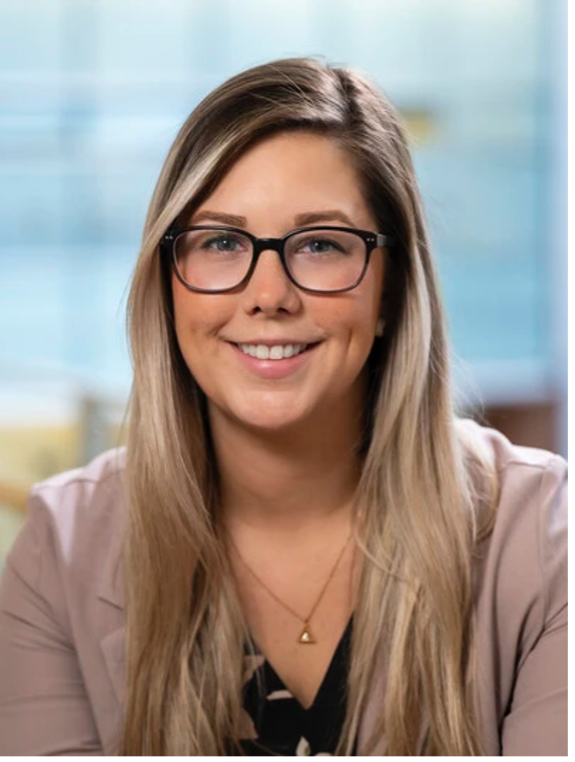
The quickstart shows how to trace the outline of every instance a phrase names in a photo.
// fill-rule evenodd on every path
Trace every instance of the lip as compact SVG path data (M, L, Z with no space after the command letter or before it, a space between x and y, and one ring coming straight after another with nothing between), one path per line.
M255 358L241 351L235 343L229 342L228 343L232 350L246 369L265 379L282 379L294 373L307 363L314 354L320 343L316 343L308 349L295 356L278 360L264 359ZM276 344L298 343L303 344L306 342L287 341L283 340L271 342L266 341L252 342L240 342L243 344L254 343L265 344L269 346Z

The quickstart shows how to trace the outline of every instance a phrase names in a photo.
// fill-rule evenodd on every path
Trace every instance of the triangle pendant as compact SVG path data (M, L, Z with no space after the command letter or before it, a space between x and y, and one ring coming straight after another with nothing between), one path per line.
M301 644L315 644L316 641L311 631L308 623L305 623L302 631L297 641Z

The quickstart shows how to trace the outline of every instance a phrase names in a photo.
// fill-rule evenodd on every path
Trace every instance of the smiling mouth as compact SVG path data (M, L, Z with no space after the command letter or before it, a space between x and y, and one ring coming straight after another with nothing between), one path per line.
M305 344L296 344L274 345L270 346L261 344L235 344L236 347L245 354L257 359L266 360L280 360L294 357L316 346L319 342Z

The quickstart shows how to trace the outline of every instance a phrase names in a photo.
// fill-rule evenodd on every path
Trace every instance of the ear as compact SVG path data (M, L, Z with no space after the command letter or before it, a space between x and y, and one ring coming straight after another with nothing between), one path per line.
M384 333L386 321L383 317L379 317L377 322L375 334L376 337L382 337Z

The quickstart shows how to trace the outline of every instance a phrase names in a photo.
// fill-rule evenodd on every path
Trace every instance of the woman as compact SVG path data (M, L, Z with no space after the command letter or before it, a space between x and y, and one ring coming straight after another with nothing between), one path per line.
M85 468L49 480L32 490L29 519L8 558L0 595L0 749L1 753L219 754L231 753L448 755L566 754L566 464L551 453L512 446L502 435L456 417L452 406L443 318L414 171L397 114L377 88L356 72L306 59L288 59L254 68L229 80L203 100L184 124L167 158L151 203L128 305L134 376L127 452L107 452Z

